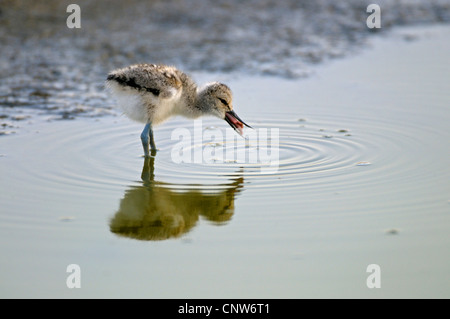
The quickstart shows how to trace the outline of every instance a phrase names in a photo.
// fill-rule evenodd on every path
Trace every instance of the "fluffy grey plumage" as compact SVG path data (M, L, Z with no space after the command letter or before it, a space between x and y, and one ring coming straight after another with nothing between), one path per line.
M196 118L203 115L212 115L225 120L242 136L243 125L247 125L234 113L232 103L232 92L227 85L216 82L210 83L201 88L186 74L172 66L149 64L136 64L110 72L106 81L106 86L117 99L121 108L128 117L138 122L147 123L141 136L145 153L148 157L148 142L154 150L155 148L152 129L152 125L156 125L175 115L180 115L190 118ZM147 134L151 140L146 139Z

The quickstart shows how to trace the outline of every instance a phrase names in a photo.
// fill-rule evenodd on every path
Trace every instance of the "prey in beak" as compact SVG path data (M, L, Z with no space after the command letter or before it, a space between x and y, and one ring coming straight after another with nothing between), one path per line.
M229 111L225 113L225 119L228 123L238 134L242 136L243 134L243 129L244 125L250 128L252 128L252 127L248 125L240 119L234 111Z

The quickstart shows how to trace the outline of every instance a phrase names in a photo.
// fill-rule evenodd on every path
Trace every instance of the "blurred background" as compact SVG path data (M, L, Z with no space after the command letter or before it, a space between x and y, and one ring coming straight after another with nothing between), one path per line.
M366 25L367 16L366 7L374 1L349 0L336 2L331 0L310 1L288 0L213 1L209 0L97 1L76 1L81 9L81 29L69 29L66 24L67 17L71 14L66 12L67 6L75 1L44 0L35 1L0 0L0 107L5 108L3 117L14 116L17 107L43 110L64 119L87 115L91 116L106 113L110 110L103 92L103 79L109 70L133 63L144 62L173 64L189 72L198 71L277 76L287 78L297 78L309 75L312 66L325 60L344 56L365 47L368 38L371 34L384 32L393 26L450 21L450 0L381 0L376 2L381 6L382 29L369 29Z

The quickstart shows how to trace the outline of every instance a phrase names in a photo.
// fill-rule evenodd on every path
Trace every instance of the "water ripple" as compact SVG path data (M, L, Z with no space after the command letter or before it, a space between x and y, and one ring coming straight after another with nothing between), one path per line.
M162 187L184 190L195 189L219 189L234 178L243 177L246 188L267 189L290 196L301 191L315 192L319 189L332 191L362 187L367 184L382 185L399 176L407 181L418 179L415 162L406 163L407 156L397 157L395 151L401 149L408 153L421 145L414 125L400 125L388 120L377 120L361 117L343 118L313 114L306 119L296 115L259 114L251 117L255 131L278 129L278 139L272 140L269 147L268 141L249 142L239 137L233 143L196 139L185 149L194 153L212 149L223 157L204 159L200 163L188 162L176 163L172 157L172 151L179 141L170 139L175 129L184 128L194 136L194 122L176 118L155 129L156 140L159 150L155 158L155 180L162 182ZM40 144L48 145L46 151L33 150L33 145L28 146L35 155L45 157L35 163L45 162L47 167L40 169L33 165L22 168L28 178L33 177L37 180L45 182L46 187L56 192L64 185L76 193L84 193L99 190L115 190L141 183L140 176L143 161L139 135L141 127L125 119L104 118L100 120L87 121L81 125L71 121L52 124L51 132L41 131L38 136L41 140ZM277 164L267 171L268 163L248 162L250 152L267 151L270 147L277 150ZM224 122L213 119L204 119L202 131L219 130L226 137ZM225 154L244 159L245 161L227 160Z

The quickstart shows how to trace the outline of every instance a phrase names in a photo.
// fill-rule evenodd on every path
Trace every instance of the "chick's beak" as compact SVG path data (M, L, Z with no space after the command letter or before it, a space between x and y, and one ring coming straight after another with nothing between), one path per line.
M229 111L225 113L225 119L232 128L242 136L243 132L243 129L244 125L250 128L252 127L248 125L239 118L237 114L233 111Z

